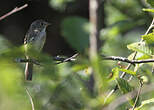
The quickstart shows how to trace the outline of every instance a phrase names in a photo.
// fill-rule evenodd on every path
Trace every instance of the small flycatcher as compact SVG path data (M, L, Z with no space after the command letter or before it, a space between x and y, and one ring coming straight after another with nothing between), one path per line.
M31 50L35 50L39 52L41 51L44 45L46 38L46 29L48 25L49 25L51 24L42 20L37 20L33 22L30 27L28 31L25 36L24 40L24 44L25 52L26 59L31 59L30 55L28 54ZM32 80L33 68L33 63L29 62L27 62L25 68L25 79L28 80Z

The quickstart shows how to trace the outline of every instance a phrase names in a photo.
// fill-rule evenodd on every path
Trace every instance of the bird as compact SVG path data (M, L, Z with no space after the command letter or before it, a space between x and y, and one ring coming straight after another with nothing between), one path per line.
M24 40L24 45L25 55L26 59L32 59L30 55L30 53L34 50L40 52L41 52L42 49L45 43L46 39L46 29L48 25L49 25L51 24L41 19L40 20L36 20L33 22L32 23L29 28L29 29L26 34ZM30 81L32 81L33 67L33 63L31 62L26 62L25 69L25 80Z

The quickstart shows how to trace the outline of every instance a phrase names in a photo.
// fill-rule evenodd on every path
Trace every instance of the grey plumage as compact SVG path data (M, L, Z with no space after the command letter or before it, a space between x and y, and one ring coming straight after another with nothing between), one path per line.
M25 36L24 42L25 48L25 53L26 59L31 59L31 55L30 57L29 53L31 50L35 50L39 52L41 51L44 45L46 38L46 27L50 24L42 20L37 20L33 22L30 27L28 31ZM25 68L25 79L28 80L32 80L33 66L33 64L29 62L27 62Z

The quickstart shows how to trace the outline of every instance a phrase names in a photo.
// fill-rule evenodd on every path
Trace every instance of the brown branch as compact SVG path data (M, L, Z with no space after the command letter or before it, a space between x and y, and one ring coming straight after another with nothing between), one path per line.
M4 15L0 17L0 21L13 14L14 13L19 11L27 7L29 5L27 4L26 4L22 6L18 8L18 7L15 8L11 11Z

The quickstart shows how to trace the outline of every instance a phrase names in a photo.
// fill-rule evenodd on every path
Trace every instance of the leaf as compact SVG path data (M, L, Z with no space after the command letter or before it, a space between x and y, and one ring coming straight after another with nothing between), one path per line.
M150 56L152 55L152 47L151 49L148 45L147 46L145 42L138 42L134 43L127 45L127 48L130 50L139 52L147 55Z
M116 80L119 76L119 71L125 72L132 75L136 75L136 72L130 70L124 69L123 69L116 67L117 68L113 68L112 71L112 76L109 81Z
M49 0L49 3L51 7L56 9L60 11L64 11L65 7L66 9L67 4L74 1L75 0Z
M116 81L120 90L123 94L125 94L132 91L133 90L135 89L131 86L129 84L127 81L121 78L117 78L119 79L116 79ZM131 99L133 98L130 97L127 97L129 100L130 98L129 103L132 105L134 105L135 101L136 98ZM136 104L136 106L139 106L140 104L140 96Z
M22 46L20 47L14 47L6 49L1 52L0 57L11 58L15 59L15 58L19 57L23 57L25 52L24 49L24 47Z
M119 79L116 79L116 81L120 90L123 94L125 94L133 90L133 86L132 88L127 81L121 78L117 78Z
M142 10L144 11L153 12L154 14L154 9L147 9L143 8Z
M119 69L119 71L125 72L132 75L136 75L136 72L130 70L124 69Z
M10 95L11 96L15 96L12 94L16 94L18 91L19 93L22 88L21 82L22 76L22 70L17 66L19 65L17 65L10 60L8 60L4 58L0 58L1 61L0 64L1 75L0 80L0 91L4 91L5 93Z
M149 78L146 76L141 76L140 78L144 84L145 84L149 82Z
M88 29L89 27L88 20L80 17L71 17L64 19L64 20L62 24L62 34L63 36L66 40L72 47L80 52L84 51L87 47L88 49L89 39L89 34Z
M146 35L143 35L141 36L144 41L147 41L145 42L151 45L153 44L154 46L154 32L150 33Z
M150 99L149 99L141 102L141 105L134 110L139 110L145 105L152 103L154 103L154 98Z
M146 0L147 3L151 5L151 7L154 7L154 0Z
M112 81L119 77L119 68L117 67L115 68L113 68L112 71L112 77L108 80L111 81Z
M103 28L100 32L100 35L101 39L104 39L102 40L107 39L115 39L119 33L124 33L136 26L142 24L140 22L142 21L139 21L135 22L135 23L129 20L121 20L119 21L118 21L111 25L107 28ZM124 28L121 28L122 27Z
M137 52L136 57L135 56L136 60L137 60L150 59L151 57L151 56L144 54L140 52ZM134 52L128 56L128 59L131 60L135 57L134 56L135 52Z
M84 70L88 68L88 65L82 64L79 65L78 63L76 66L75 64L72 68L73 71L76 72L82 70Z

